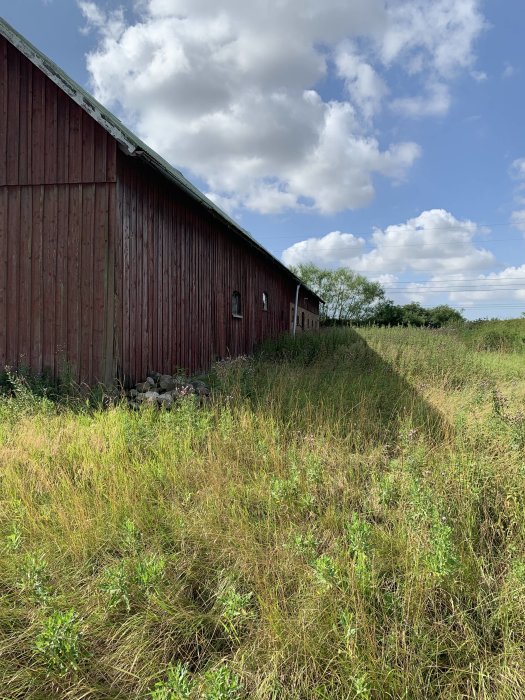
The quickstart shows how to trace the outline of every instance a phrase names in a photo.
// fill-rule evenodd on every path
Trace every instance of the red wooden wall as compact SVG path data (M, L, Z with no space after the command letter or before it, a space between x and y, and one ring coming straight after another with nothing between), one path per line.
M296 286L292 277L241 238L239 234L147 165L119 150L115 139L5 39L0 36L0 366L25 366L57 376L67 362L76 381L109 383L117 376L129 383L144 378L149 371L173 372L178 367L190 372L208 368L214 358L250 352L263 339L288 330ZM232 291L241 292L243 319L232 318ZM317 301L301 297L300 305L317 313ZM269 311L262 309L262 291L269 295Z
M136 160L118 152L118 204L120 231L116 245L117 308L116 313L117 364L125 378L133 380L145 377L148 371L173 372L177 366L191 372L208 367L214 358L247 353L265 338L289 330L290 305L295 299L296 284L292 278L241 239L237 234L176 187ZM239 291L242 299L242 320L232 317L232 291ZM318 312L318 304L312 299L306 302L301 294L301 302L305 307ZM267 312L262 309L262 291L269 293L269 308Z
M37 372L47 371L56 376L67 358L76 381L107 381L112 375L113 324L107 318L111 308L113 279L109 260L113 226L116 220L116 141L15 48L0 36L0 366L28 365Z

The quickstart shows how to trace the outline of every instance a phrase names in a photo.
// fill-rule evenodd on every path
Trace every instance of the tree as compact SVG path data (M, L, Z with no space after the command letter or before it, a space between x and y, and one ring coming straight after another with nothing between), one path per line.
M415 326L420 327L429 325L430 314L429 310L421 306L421 304L417 302L412 302L401 307L402 315L402 325L409 326Z
M396 304L390 299L386 299L381 301L375 306L373 314L369 319L369 323L382 326L397 326L402 324L403 316L402 307Z
M325 301L324 307L321 311L321 321L329 320L343 322L363 322L368 320L373 313L375 307L384 297L384 290L378 282L373 282L347 268L339 268L334 270L319 268L315 264L309 263L290 268L302 281Z
M455 309L445 304L439 305L430 309L430 313L429 324L431 327L438 328L454 323L460 323L465 320L461 313Z

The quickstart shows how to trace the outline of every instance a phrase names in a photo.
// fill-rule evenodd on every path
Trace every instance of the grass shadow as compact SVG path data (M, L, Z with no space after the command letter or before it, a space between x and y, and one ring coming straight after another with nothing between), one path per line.
M223 390L234 396L236 392L249 401L254 410L270 414L283 426L292 431L306 433L324 432L353 442L355 448L363 448L372 444L390 444L397 441L402 431L423 434L434 443L440 441L447 432L448 426L443 415L426 401L411 383L377 353L358 332L351 328L339 328L293 338L288 335L266 343L258 349L253 363L232 360L228 372L219 367L218 378Z

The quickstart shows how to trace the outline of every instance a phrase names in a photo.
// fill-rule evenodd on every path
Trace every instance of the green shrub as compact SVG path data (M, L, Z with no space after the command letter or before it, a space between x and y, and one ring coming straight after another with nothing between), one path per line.
M203 700L236 700L241 697L242 686L239 677L230 669L225 665L210 669L204 674L204 685Z
M66 612L54 611L44 619L42 630L35 640L35 649L45 666L48 672L63 675L70 671L79 671L80 663L88 657L83 645L81 628L82 622L77 612L72 609Z
M190 674L186 665L179 662L175 665L170 665L167 670L167 677L165 681L158 681L148 696L153 700L188 700L191 696L193 684Z

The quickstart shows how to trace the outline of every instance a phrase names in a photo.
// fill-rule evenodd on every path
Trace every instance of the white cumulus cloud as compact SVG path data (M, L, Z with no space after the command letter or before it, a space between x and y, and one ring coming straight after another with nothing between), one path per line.
M383 59L388 65L398 61L404 62L408 69L416 74L427 70L447 79L459 70L471 68L476 60L473 51L473 42L486 27L486 22L480 11L480 3L476 0L412 0L408 1L398 0L390 4L388 24L381 39L381 50Z
M501 271L479 276L467 285L458 283L459 291L450 291L450 301L467 306L482 303L487 305L494 304L507 304L511 302L525 302L525 265L514 267L507 267ZM475 288L475 291L469 290L468 286ZM455 284L449 281L449 285Z
M244 207L263 213L297 210L331 213L367 205L375 195L374 179L379 176L397 180L405 178L421 152L417 143L383 143L373 120L390 97L401 111L423 114L445 114L450 103L449 83L459 71L475 69L474 43L485 25L477 0L397 0L387 5L381 0L305 0L299 3L288 0L225 0L218 4L209 0L136 0L132 16L120 10L109 14L100 1L84 0L80 4L88 28L95 32L99 42L86 58L93 89L100 100L121 113L148 143L175 165L202 179L212 196L230 210ZM406 102L385 79L393 65L421 82L421 94ZM341 84L341 90L331 99L322 96L321 81L328 78ZM431 106L421 106L421 98Z
M290 266L308 262L314 262L321 266L350 266L361 253L365 244L365 238L357 237L352 234L335 231L329 233L322 237L318 238L313 237L294 244L284 251L282 257L284 263Z
M393 111L405 116L413 118L418 118L432 116L441 116L446 115L450 107L451 101L450 91L447 85L440 83L435 83L427 87L426 94L407 97L396 98L391 102L390 106Z
M459 220L450 213L440 208L422 212L419 216L402 223L375 230L368 242L369 250L364 250L365 240L348 233L333 232L321 237L295 243L283 252L283 261L289 265L311 262L321 266L346 266L376 279L386 275L397 275L408 272L458 273L463 274L468 271L479 271L487 269L495 263L494 253L477 245L474 238L479 235L485 235L486 231L470 220Z
M423 212L418 216L400 224L395 224L374 231L371 237L366 239L351 233L332 232L324 236L311 238L291 245L282 255L283 261L289 265L312 262L321 267L346 266L384 284L386 296L401 304L414 301L429 305L447 303L459 308L471 309L471 314L482 308L489 310L493 304L499 309L511 309L513 304L525 304L525 264L492 271L499 266L493 254L477 241L489 238L489 231L472 221L458 219L445 210L435 209Z

